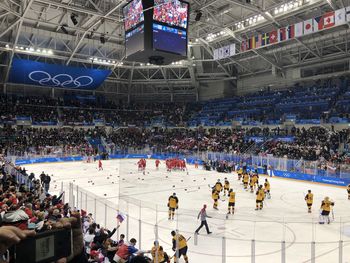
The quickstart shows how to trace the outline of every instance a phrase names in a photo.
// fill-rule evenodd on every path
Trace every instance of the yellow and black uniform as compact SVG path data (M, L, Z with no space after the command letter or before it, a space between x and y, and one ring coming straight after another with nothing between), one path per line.
M234 193L232 189L230 189L229 191L228 198L229 196L228 205L228 211L229 215L230 213L234 214L235 200L235 191Z
M169 215L168 219L171 220L169 219L174 219L175 211L175 209L178 209L178 199L175 193L169 197L168 201Z
M230 185L229 181L225 178L224 187L224 194L226 194L226 190L228 193L230 186Z
M153 246L151 250L152 259L152 263L163 263L168 261L165 258L165 254L163 248L157 244L158 245Z
M331 207L334 206L334 202L330 201L328 197L327 197L322 201L321 205L322 215L329 215L330 211L331 211Z
M325 197L321 204L321 210L322 210L321 214L322 218L320 222L320 224L324 224L324 223L327 218L327 222L329 225L330 221L329 216L331 209L334 205L334 201L333 203L329 198L330 197Z
M260 210L263 208L263 202L265 194L263 189L262 188L262 184L258 189L256 193L256 208L255 210L261 209Z
M255 192L253 190L253 189L257 179L254 175L250 177L250 179L249 186L250 184L251 193Z
M311 190L308 190L308 192L305 197L304 199L305 199L308 209L308 213L311 213L311 209L313 204L313 193L311 193Z
M238 180L241 180L243 174L243 170L241 167L237 172L238 176Z
M181 256L183 256L186 263L188 263L187 250L188 250L186 238L180 234L176 234L175 230L174 232L173 230L171 233L173 237L172 242L172 250L175 251L174 260L174 262L177 262L177 255L180 259Z
M350 183L347 187L348 198L350 201Z
M223 188L222 183L218 181L218 183L217 181L214 187L217 192L221 192Z
M259 185L259 177L258 173L254 173L253 176L255 179L255 183L257 188ZM254 186L255 188L255 185Z
M214 188L212 191L212 198L214 201L213 207L214 209L218 209L217 206L218 206L219 192Z
M244 189L247 189L249 179L249 175L246 173L244 173L243 176L243 181Z
M272 198L271 197L270 192L270 184L268 180L266 178L265 181L264 185L265 191L265 193L268 199Z

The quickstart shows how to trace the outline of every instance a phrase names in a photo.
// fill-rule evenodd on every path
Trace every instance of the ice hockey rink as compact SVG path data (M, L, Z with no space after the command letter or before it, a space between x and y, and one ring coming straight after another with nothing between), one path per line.
M269 178L271 186L271 199L266 199L263 210L255 212L255 194L245 191L236 173L227 174L214 172L188 166L188 171L166 172L164 161L160 165L159 170L156 170L154 160L147 160L146 174L137 171L137 159L103 161L103 171L97 171L97 163L88 163L76 162L35 164L26 166L26 169L38 175L43 171L52 176L50 191L55 194L61 190L62 184L67 196L68 183L74 183L73 194L78 209L85 209L93 213L97 222L110 228L117 226L117 210L127 216L118 230L118 234L127 234L128 239L133 237L137 239L137 246L144 250L151 249L154 240L158 238L167 253L172 256L170 231L176 229L188 239L188 254L190 263L213 263L280 262L284 250L286 262L325 262L339 262L339 241L343 240L342 262L350 262L350 205L345 188L336 187L273 177ZM214 185L218 178L222 181L227 177L236 193L236 205L235 214L226 219L227 207L227 200L219 201L219 211L212 209L211 190L208 185ZM334 219L330 224L321 225L318 223L321 200L327 195L335 202ZM197 239L193 233L200 223L196 216L204 204L208 205L207 214L213 217L208 219L211 235L207 235L203 227ZM168 221L167 204L168 197L175 192L179 199L179 207L175 220ZM309 188L314 194L313 214L308 214L304 196ZM265 176L260 176L260 185L265 180ZM255 253L255 262L251 258L251 253ZM316 258L311 258L313 250ZM221 254L225 254L224 260ZM116 234L113 238L118 239ZM182 258L179 262L184 262Z

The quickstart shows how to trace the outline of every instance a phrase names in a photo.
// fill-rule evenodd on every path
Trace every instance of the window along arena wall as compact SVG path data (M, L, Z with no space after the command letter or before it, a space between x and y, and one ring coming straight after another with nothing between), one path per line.
M277 177L270 177L272 198L266 201L263 211L255 211L255 195L244 191L235 173L229 174L206 171L189 166L187 172L166 172L163 162L157 172L153 159L147 159L146 175L137 171L136 161L144 155L127 155L128 159L115 159L103 162L104 171L97 171L97 163L88 163L84 164L80 161L71 162L67 159L57 158L56 162L65 161L65 164L52 162L39 163L38 160L17 161L17 164L30 162L35 164L24 167L37 175L44 171L53 174L51 190L53 194L65 191L65 201L78 208L92 212L97 222L111 229L117 225L116 217L119 212L125 216L125 221L121 223L117 235L124 233L128 239L135 237L138 241L137 247L147 250L151 248L154 240L159 240L165 250L172 256L170 231L176 229L187 238L191 237L189 241L189 259L193 262L317 262L346 262L350 257L350 216L348 212L348 202L345 189L300 181L284 180ZM236 213L226 220L227 202L219 202L219 211L211 210L212 200L209 185L214 184L219 177L222 181L227 176L236 194ZM334 219L330 225L319 225L319 206L326 193L335 201ZM213 217L207 220L213 235L206 235L203 229L198 237L193 234L199 223L196 218L199 210L204 203L208 204L208 214ZM177 193L180 203L174 221L168 221L166 204L168 196L175 192ZM312 214L308 214L303 197L309 188L314 192L315 200ZM65 157L71 160L79 160L79 157Z

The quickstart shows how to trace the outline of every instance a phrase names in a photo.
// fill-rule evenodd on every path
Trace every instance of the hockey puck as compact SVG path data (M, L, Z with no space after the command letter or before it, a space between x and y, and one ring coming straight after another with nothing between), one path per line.
M125 180L125 178L122 178L122 180Z
M144 181L143 177L141 180Z
M185 189L183 190L187 191L187 189Z
M75 180L72 181L75 182Z
M107 196L107 194L104 194L104 196Z
M206 178L203 179L206 180Z
M137 179L140 180L140 178Z
M196 182L196 180L193 180L193 182Z
M183 182L183 180L180 181Z
M52 181L55 183L56 181L57 180Z
M94 183L91 184L94 185Z
M200 189L200 187L197 188Z
M168 178L168 176L165 177Z
M175 188L175 185L173 185L173 188Z
M109 179L109 177L106 178Z

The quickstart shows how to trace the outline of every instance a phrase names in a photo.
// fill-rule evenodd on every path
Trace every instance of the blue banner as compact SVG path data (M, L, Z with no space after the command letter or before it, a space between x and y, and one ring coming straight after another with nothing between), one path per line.
M67 66L49 64L28 60L18 59L14 59L12 65L9 78L9 82L33 85L78 89L87 89L92 90L98 88L110 74L111 70L90 69Z

